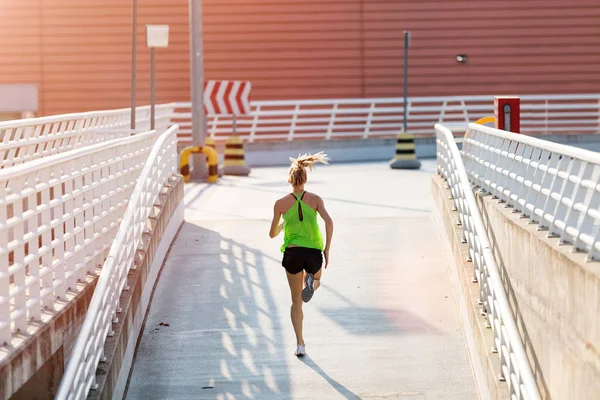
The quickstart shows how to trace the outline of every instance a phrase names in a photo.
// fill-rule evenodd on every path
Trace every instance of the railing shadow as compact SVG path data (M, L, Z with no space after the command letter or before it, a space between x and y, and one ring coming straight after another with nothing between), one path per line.
M280 345L283 341L282 332L274 300L266 284L265 264L261 251L222 236L217 232L185 222L174 246L157 286L138 352L127 395L129 399L163 398L174 399L186 399L193 398L223 400L262 399L286 399L290 390L288 367Z
M483 203L485 198L480 195L475 195L475 197L486 231L502 281L512 313L516 318L516 324L522 339L525 352L528 356L530 363L533 362L531 366L533 374L538 384L538 388L543 398L550 398L550 396L544 375L535 352L530 336L527 330L519 304L501 253L499 247L497 239L491 226L489 215L486 208Z

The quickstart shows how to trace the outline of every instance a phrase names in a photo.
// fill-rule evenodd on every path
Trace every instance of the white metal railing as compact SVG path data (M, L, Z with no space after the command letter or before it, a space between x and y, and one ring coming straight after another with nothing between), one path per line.
M588 260L600 260L600 157L599 153L563 145L478 125L471 124L462 149L466 167L472 182L499 199L544 230L548 230L550 236L560 237L560 243L572 245L574 251L588 252Z
M460 154L451 131L440 124L436 124L438 171L448 184L463 228L463 238L469 246L469 258L473 262L476 279L479 285L481 302L494 336L494 349L500 357L501 377L508 384L512 399L537 400L541 398L510 307L479 210Z
M376 99L348 99L281 101L256 101L251 103L251 114L236 118L237 133L249 142L286 140L367 138L392 137L403 128L403 98L380 98ZM531 134L600 133L600 94L583 95L521 95L521 132ZM432 136L434 123L441 123L455 132L464 133L469 122L494 114L494 96L416 97L408 98L408 130L416 135ZM183 145L191 142L191 103L176 103L177 108L173 118L181 127L179 139ZM224 115L208 116L208 128L210 136L216 140L223 140L232 133L232 116Z
M145 162L157 137L154 131L89 146L0 170L0 343L9 344L18 332L26 333L30 321L41 321L42 312L54 310L56 300L68 301L67 292L77 291L77 284L86 283L86 274L94 274L103 263Z
M110 251L102 269L86 316L58 390L57 399L83 399L95 385L96 369L103 355L106 338L112 331L112 324L118 321L120 294L125 287L129 270L134 267L134 257L142 242L142 234L146 231L148 218L165 184L177 170L177 126L173 126L159 137L151 151L131 198L115 239L110 247Z
M130 135L130 109L106 110L44 117L10 121L0 122L0 168L4 168L67 151L116 138ZM156 107L155 127L158 132L166 130L170 124L174 109L174 104L163 104ZM150 130L150 106L136 107L136 132L146 132Z

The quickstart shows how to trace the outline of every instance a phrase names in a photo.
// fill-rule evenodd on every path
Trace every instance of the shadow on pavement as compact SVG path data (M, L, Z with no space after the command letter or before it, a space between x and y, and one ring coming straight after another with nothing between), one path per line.
M317 373L322 377L341 395L348 400L361 400L360 397L332 378L324 371L322 370L320 366L313 361L307 354L306 356L299 358L302 362Z
M222 236L217 232L185 222L173 247L156 288L137 355L127 394L127 399L209 399L213 400L286 399L290 390L289 372L281 346L283 339L273 297L266 283L262 252Z

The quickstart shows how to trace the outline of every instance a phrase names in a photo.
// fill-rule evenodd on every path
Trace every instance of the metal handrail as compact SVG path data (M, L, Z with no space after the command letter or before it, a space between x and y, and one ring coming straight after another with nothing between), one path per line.
M493 332L494 340L494 349L499 355L501 366L501 378L508 384L512 400L539 400L541 397L515 321L502 281L472 189L465 167L451 131L442 125L436 124L438 172L448 183L463 229L463 237L469 247L470 258L474 265L475 276L479 285L480 297L484 311Z
M476 185L499 199L544 230L548 230L549 236L560 237L561 244L571 244L574 251L588 252L588 260L600 260L600 186L598 182L600 178L600 153L555 143L479 125L471 124L464 141L462 152L470 179Z
M0 168L6 168L93 144L150 130L150 106L142 106L137 108L136 117L139 129L130 130L130 109L107 110L69 114L19 120L0 122ZM170 124L175 104L161 104L156 107L156 130L161 132L167 129Z
M123 108L119 109L99 110L85 112L64 114L29 118L15 120L3 121L0 122L0 130L11 128L15 128L36 125L74 120L79 120L87 118L97 118L101 116L111 117L112 116L118 116L122 114L130 115L131 109L129 108ZM178 103L169 103L167 104L161 104L156 106L157 109L172 108ZM136 112L150 111L150 106L148 105L136 107ZM144 119L137 117L138 122ZM131 121L127 121L128 126Z
M252 101L250 114L236 117L237 133L249 142L306 139L311 138L327 140L354 138L381 138L392 137L402 130L404 106L402 98L368 98L364 99L332 99L268 101ZM521 95L521 129L523 133L542 134L563 133L600 133L600 94L580 95ZM431 125L441 123L456 133L463 133L470 122L492 113L494 96L478 96L416 97L408 98L408 130L415 135L432 136ZM221 141L232 133L232 115L208 115L208 133L214 140ZM176 110L172 118L181 126L179 139L182 144L191 142L191 103L175 103Z
M178 126L174 125L158 138L151 151L132 194L128 205L99 277L81 329L78 336L57 393L56 399L83 399L95 385L96 369L103 356L105 342L112 329L112 323L116 322L119 308L120 294L126 285L128 272L133 266L136 251L142 242L142 235L146 229L148 217L167 181L176 173L177 165L176 137Z
M0 342L16 347L24 344L22 340L16 345L20 332L27 332L30 320L39 325L42 320L42 311L56 310L57 300L66 301L68 290L78 290L78 283L86 284L86 274L93 273L101 265L123 215L132 190L156 139L154 131L85 147L13 167L0 170L0 276L0 293L4 300L0 305Z

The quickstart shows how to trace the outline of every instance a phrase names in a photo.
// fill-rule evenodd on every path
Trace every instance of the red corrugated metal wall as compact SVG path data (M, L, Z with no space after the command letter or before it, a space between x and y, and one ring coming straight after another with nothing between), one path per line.
M512 93L522 94L551 93L586 93L600 91L600 2L593 0L332 0L326 2L315 0L205 0L205 44L207 77L249 79L254 82L255 98L266 99L336 97L377 97L398 96L402 95L403 57L403 30L411 30L412 38L409 59L409 96L425 96ZM467 54L467 63L460 65L455 58L460 54Z
M362 97L364 93L363 76L363 63L361 40L361 5L359 1L335 0L305 0L301 1L283 0L204 0L205 73L207 77L222 79L247 79L253 82L253 99L335 98L340 97Z
M253 81L253 99L281 99L400 96L402 92L403 30L412 31L409 70L409 96L514 93L519 94L600 92L600 3L596 0L403 0L203 0L206 79L245 79ZM128 106L130 93L131 43L131 0L5 0L0 3L0 83L34 83L40 86L40 114L50 114ZM145 46L144 23L170 24L170 47L157 51L157 98L159 102L189 100L188 0L139 0L137 104L147 104L149 100L149 54ZM462 66L455 61L458 54L466 54L469 60Z
M0 7L0 83L36 83L39 88L39 114L43 115L111 108L128 107L130 103L131 71L131 39L132 1L125 0L2 0ZM149 61L149 51L145 45L145 23L170 24L170 44L168 48L157 50L157 101L189 100L189 51L188 0L139 0L138 34L137 101L139 106L150 102Z
M402 30L410 30L413 35L409 59L410 95L434 95L515 93L519 94L599 92L600 88L600 75L597 68L600 61L600 2L593 0L462 0L376 1L364 0L366 96L390 96L395 88L401 88L402 52ZM463 65L456 63L457 54L466 54L469 60Z

